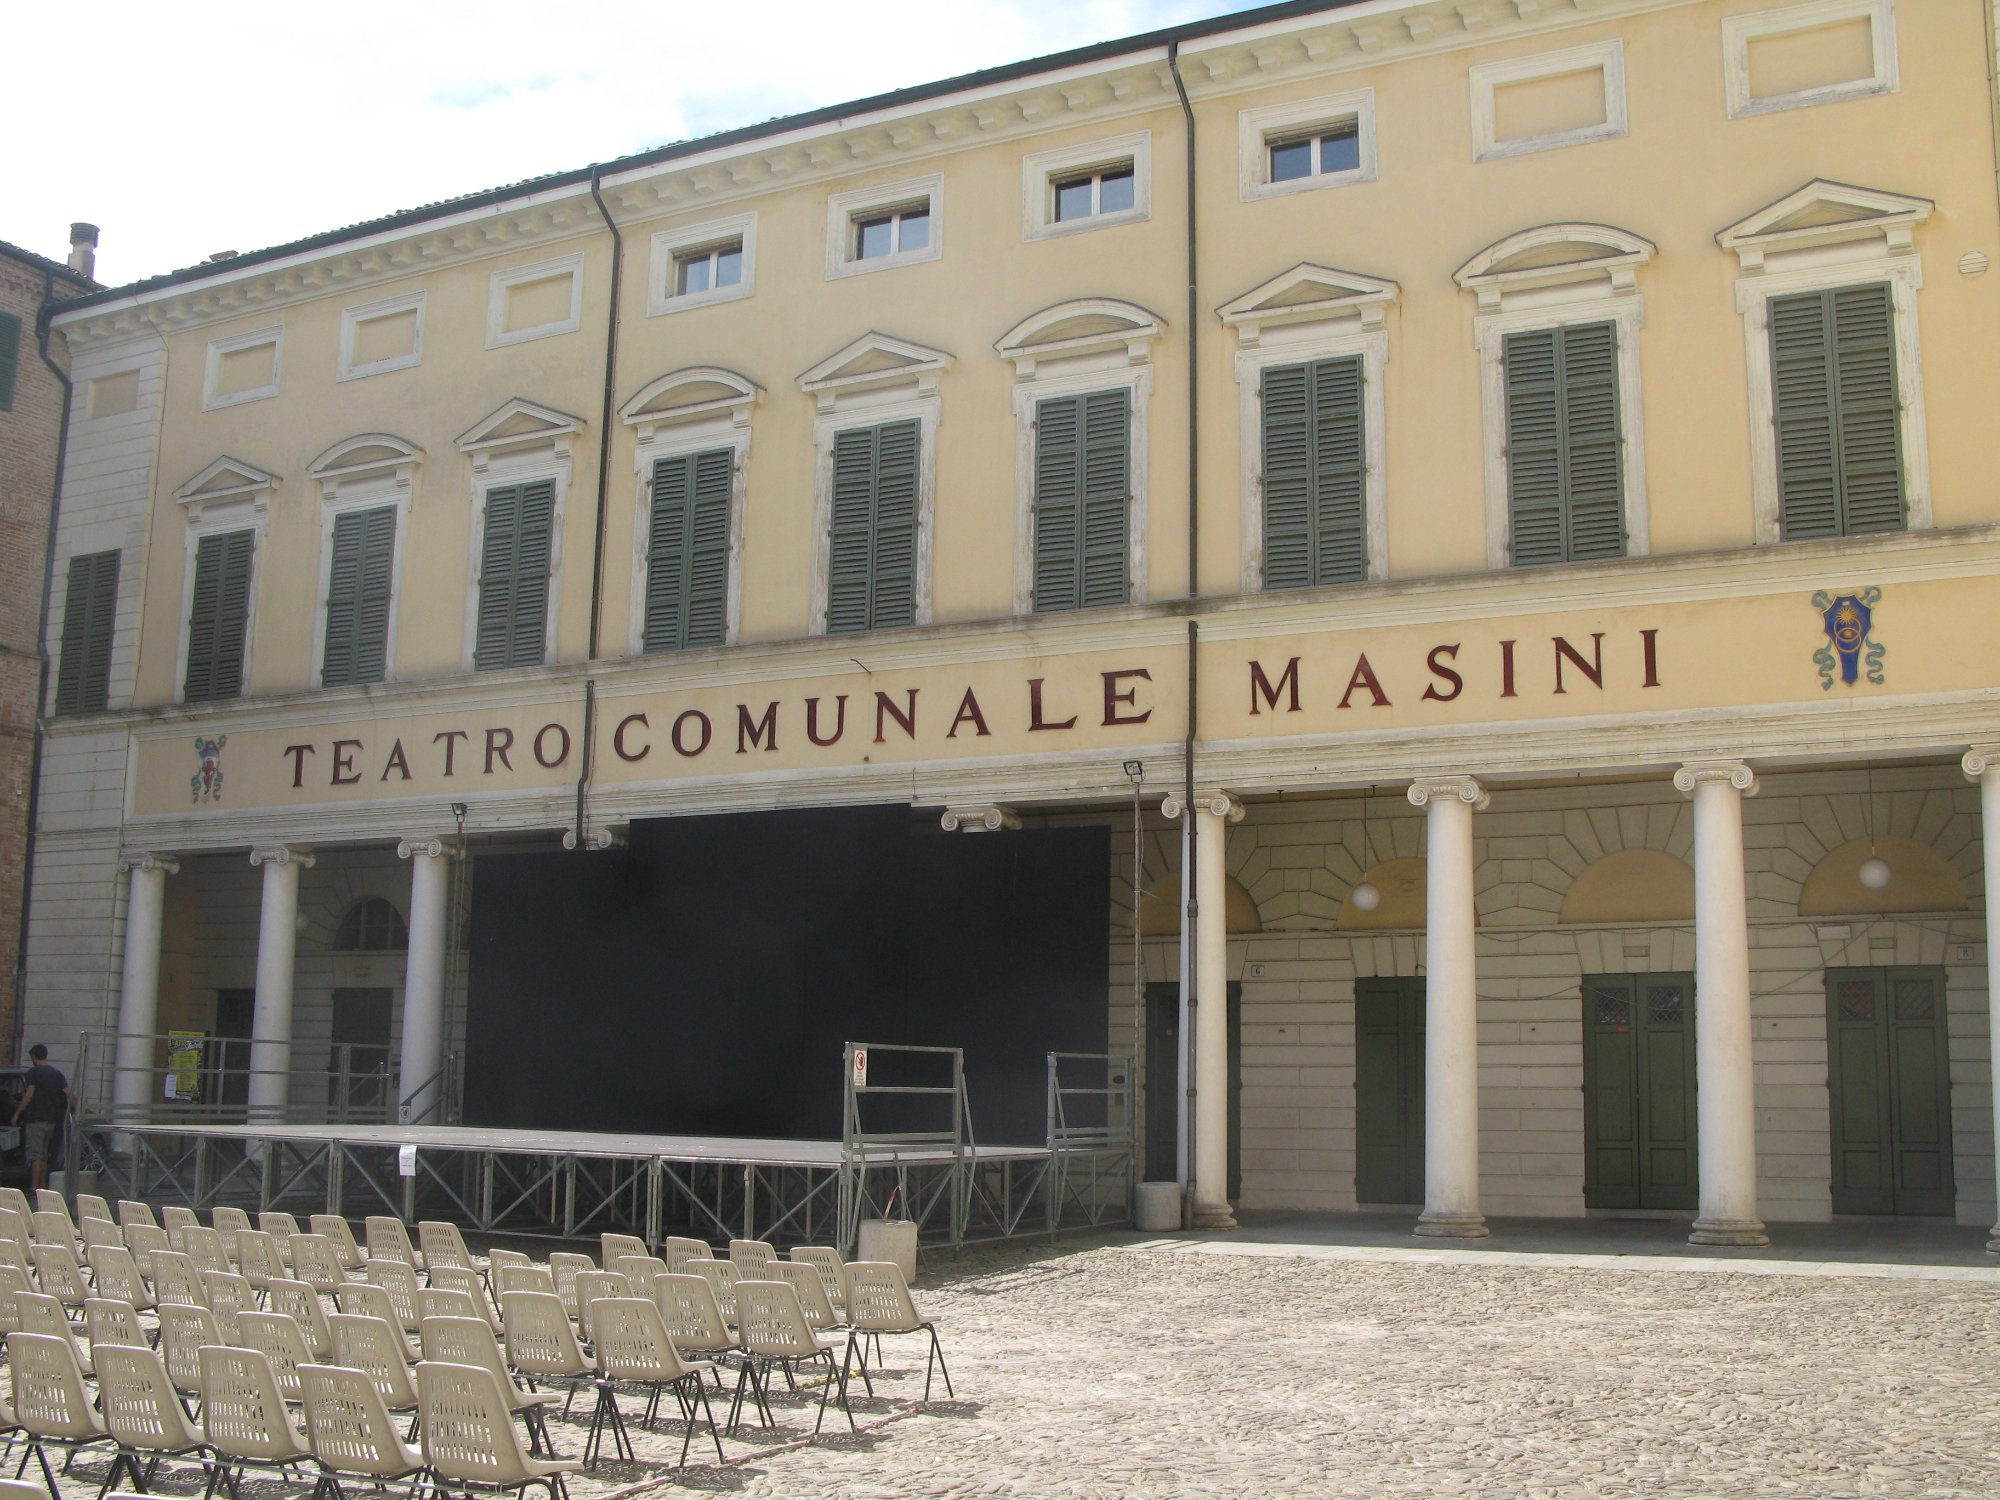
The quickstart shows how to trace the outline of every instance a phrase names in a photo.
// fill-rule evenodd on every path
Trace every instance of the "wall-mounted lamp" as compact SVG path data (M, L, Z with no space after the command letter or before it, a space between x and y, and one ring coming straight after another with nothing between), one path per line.
M1361 882L1350 891L1349 899L1356 911L1373 912L1380 904L1381 892L1375 884L1365 878ZM1372 866L1372 847L1369 835L1369 806L1372 795L1372 787L1364 792L1363 809L1363 824L1364 846L1362 854L1362 865L1364 877Z

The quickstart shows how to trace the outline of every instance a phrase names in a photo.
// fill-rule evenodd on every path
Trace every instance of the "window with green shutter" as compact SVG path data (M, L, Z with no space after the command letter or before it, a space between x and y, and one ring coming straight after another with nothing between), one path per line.
M830 634L909 625L915 622L916 570L921 435L918 421L905 420L874 427L845 429L835 436L828 548L826 628Z
M0 410L12 410L23 334L23 323L19 315L0 311Z
M251 571L255 544L255 532L248 529L202 536L197 543L195 574L188 629L188 652L183 698L188 702L230 699L242 693L246 634L249 617Z
M736 457L730 448L660 458L652 472L643 647L648 654L725 642L729 549L729 515Z
M474 665L479 672L540 664L544 660L552 542L554 481L542 480L490 488L486 494Z
M1261 385L1263 434L1264 586L1270 590L1366 580L1367 570L1362 359L1355 356L1266 368Z
M1623 556L1625 549L1623 458L1619 412L1617 331L1607 322L1508 333L1503 344L1507 438L1506 458L1512 562L1518 566Z
M1124 389L1041 400L1036 406L1036 466L1033 510L1035 611L1044 612L1123 603L1130 597L1128 553L1130 494L1131 393Z
M325 643L321 679L324 686L376 683L385 680L393 563L398 515L394 505L342 512L335 519L329 568Z
M1788 540L1897 531L1906 526L1893 305L1887 284L1872 284L1773 297L1769 303L1774 418L1781 538Z
M120 553L111 551L73 556L69 564L57 678L55 711L59 713L96 712L107 708Z

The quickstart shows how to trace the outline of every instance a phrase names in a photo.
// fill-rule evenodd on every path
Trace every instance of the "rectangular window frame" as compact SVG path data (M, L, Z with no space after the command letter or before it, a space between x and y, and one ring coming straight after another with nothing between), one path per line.
M283 325L276 325L214 339L207 346L204 369L202 410L207 411L223 409L274 397L278 394L282 380ZM228 354L265 346L272 346L272 373L267 384L232 393L220 394L217 389L223 357Z
M748 298L755 294L757 214L753 212L658 231L651 237L648 294L648 316L658 316ZM679 293L674 290L679 256L707 246L718 246L733 240L740 242L743 262L740 282L695 293Z
M1629 134L1623 39L1616 39L1522 57L1472 65L1469 72L1475 162L1483 162L1623 137ZM1503 140L1498 139L1496 94L1501 86L1586 71L1595 65L1603 71L1606 120L1594 125Z
M651 478L656 461L723 449L730 451L732 467L728 522L729 532L723 645L734 645L740 638L744 522L747 498L747 477L751 430L745 413L741 421L730 413L658 428L635 445L635 502L627 654L635 657L646 655L645 628L651 542ZM713 649L701 645L688 650Z
M943 177L941 173L832 194L828 198L825 274L829 280L929 262L941 258L944 246ZM854 238L857 226L865 219L908 207L921 201L928 204L930 234L926 246L862 260L856 252Z
M325 680L325 657L327 641L335 529L340 516L349 512L389 508L395 512L395 532L391 556L390 593L384 649L384 674L379 683L396 682L396 658L410 492L408 481L394 472L343 483L336 494L323 500L313 654L314 687L322 689L376 685L359 683L329 685Z
M420 291L342 309L336 381L347 381L418 366L422 360L427 294ZM413 311L416 321L412 350L406 354L357 363L353 354L359 327L364 323Z
M1722 22L1724 74L1728 117L1736 119L1897 92L1901 86L1893 0L1810 0L1810 3L1725 17ZM1750 45L1763 38L1813 30L1859 19L1870 20L1874 67L1871 77L1760 97L1751 91Z
M117 638L117 621L122 556L121 549L113 548L86 553L78 552L64 560L65 585L61 621L50 621L58 643L58 662L52 689L51 712L77 714L105 712L109 705L112 660ZM85 600L77 599L77 564L86 564ZM109 617L98 630L99 618L92 607L107 596ZM101 677L92 663L93 655L101 659ZM82 601L86 611L78 623L77 608ZM109 562L109 579L104 578L106 558Z
M1122 225L1151 220L1151 131L1141 131L1072 146L1026 154L1022 161L1022 236L1025 243ZM1134 202L1130 208L1068 220L1055 218L1055 190L1059 180L1128 164L1132 169Z
M581 251L573 254L491 273L489 281L486 348L495 349L575 332L580 328L584 258ZM515 286L538 281L554 279L567 272L571 279L569 312L564 318L511 331L505 329L508 290Z
M539 444L517 454L493 453L475 468L472 478L470 530L463 619L462 674L485 676L508 671L535 670L524 667L479 669L476 664L481 578L483 572L487 499L493 490L545 480L553 480L549 574L543 621L542 665L555 661L564 554L564 530L570 467L566 448Z
M1016 524L1013 607L1016 616L1077 614L1078 610L1037 611L1034 586L1036 553L1035 516L1038 449L1036 422L1038 405L1044 400L1124 389L1129 399L1128 513L1126 605L1146 602L1150 594L1147 586L1149 465L1149 415L1154 382L1150 360L1134 366L1122 349L1114 354L1037 364L1032 374L1016 381L1012 395L1016 437ZM1094 605L1077 607L1094 609L1119 607Z
M934 394L909 395L904 391L859 392L843 397L836 413L819 416L815 423L815 544L809 631L814 636L828 635L834 454L838 435L845 430L885 426L902 420L916 420L919 434L915 577L913 581L913 628L932 623L933 545L936 484L936 446L941 404Z
M24 342L25 321L17 314L0 309L0 411L12 410L14 406L21 350Z
M1238 113L1239 198L1244 203L1378 180L1374 89L1360 89L1243 110ZM1321 132L1351 121L1356 126L1358 162L1354 168L1334 173L1315 172L1302 178L1274 182L1270 169L1270 145L1311 132Z

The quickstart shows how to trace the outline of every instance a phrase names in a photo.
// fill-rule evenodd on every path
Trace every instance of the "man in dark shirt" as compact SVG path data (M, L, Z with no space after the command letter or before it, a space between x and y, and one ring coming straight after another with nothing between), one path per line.
M14 1112L11 1123L24 1125L23 1150L30 1169L31 1188L40 1189L46 1186L51 1142L58 1127L66 1118L70 1094L65 1075L47 1063L48 1048L38 1043L31 1047L29 1053L32 1063L20 1101Z

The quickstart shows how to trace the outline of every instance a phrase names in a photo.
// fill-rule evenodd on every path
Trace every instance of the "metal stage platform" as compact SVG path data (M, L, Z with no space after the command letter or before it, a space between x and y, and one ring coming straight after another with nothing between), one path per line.
M958 1049L848 1046L842 1139L798 1140L552 1131L435 1124L82 1122L77 1161L109 1195L184 1203L205 1211L219 1202L304 1212L452 1219L468 1229L497 1234L574 1238L617 1229L656 1245L667 1234L837 1245L852 1253L864 1217L913 1218L925 1245L954 1245L1128 1222L1135 1164L1129 1059L1106 1055L1050 1054L1047 1080L1048 1135L1038 1145L977 1145L972 1136ZM870 1056L950 1071L933 1083L867 1083ZM903 1118L935 1116L924 1128L889 1131L869 1128L883 1096L903 1098Z

